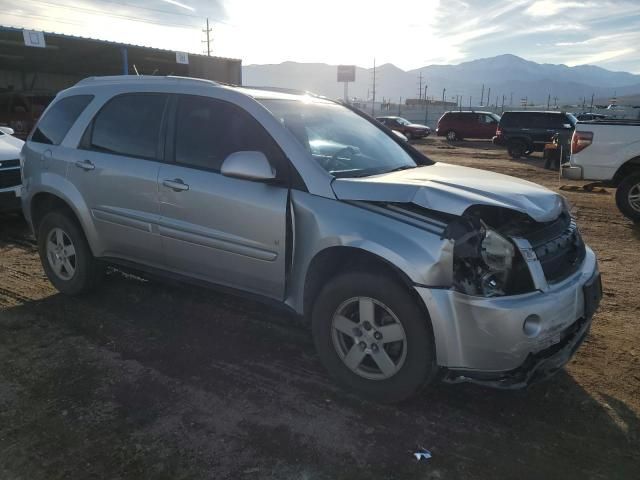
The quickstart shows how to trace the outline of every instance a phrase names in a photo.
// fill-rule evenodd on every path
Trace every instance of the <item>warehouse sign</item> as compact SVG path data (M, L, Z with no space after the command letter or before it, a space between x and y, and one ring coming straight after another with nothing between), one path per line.
M355 82L355 65L338 65L337 70L337 82Z
M25 45L29 47L45 48L46 46L43 32L39 31L23 30L23 36Z
M176 63L181 64L189 64L189 62L188 53L184 52L176 52Z

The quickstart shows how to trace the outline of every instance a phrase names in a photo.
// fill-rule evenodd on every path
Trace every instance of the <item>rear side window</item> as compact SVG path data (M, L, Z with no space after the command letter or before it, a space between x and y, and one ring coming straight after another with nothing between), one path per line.
M165 94L142 93L120 95L110 100L99 112L94 118L87 147L101 152L147 159L158 159L160 155L160 131L167 98Z
M276 143L258 122L245 111L230 103L206 97L184 95L179 98L176 115L175 146L175 159L177 163L210 170L219 171L225 158L232 153L239 151L259 151L265 154L279 172L284 157Z
M54 104L38 123L32 135L31 140L38 143L56 145L60 144L79 116L94 97L91 95L77 95L63 98Z

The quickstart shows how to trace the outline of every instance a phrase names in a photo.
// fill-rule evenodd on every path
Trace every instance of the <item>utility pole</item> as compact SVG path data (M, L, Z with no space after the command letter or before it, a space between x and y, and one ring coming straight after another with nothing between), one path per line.
M376 83L376 65L375 58L374 56L373 65L373 86L372 91L373 89L372 102L372 116L375 116L375 103Z
M557 103L558 97L556 96L552 97L554 98L554 109L557 109Z
M485 87L483 83L482 86L481 99L480 106L483 106L484 94L484 89Z
M501 112L504 112L504 110L505 96L503 93L502 97L502 101Z
M472 109L472 96L469 96L469 108Z
M419 100L423 99L422 98L422 82L423 76L422 71L420 71L419 76Z
M510 106L514 105L513 104L513 92L511 92L510 95Z
M398 116L402 115L401 114L401 105L402 97L400 97L398 105Z
M488 90L487 99L487 107L490 107L491 99L491 89L489 86Z
M547 110L549 110L550 106L550 102L551 96L549 92L548 97L547 106Z
M594 93L592 93L591 100L590 108L590 112L592 112L593 108L594 97Z
M428 86L429 85L425 84L424 92L425 110L425 121L424 119L425 125L426 125L428 121L428 107L427 92Z
M442 98L443 108L445 104L445 96L446 88L443 88Z
M211 52L211 43L210 34L212 30L209 26L209 20L207 17L206 22L206 29L201 31L203 31L203 33L206 33L206 40L201 42L207 44L207 56L210 56Z

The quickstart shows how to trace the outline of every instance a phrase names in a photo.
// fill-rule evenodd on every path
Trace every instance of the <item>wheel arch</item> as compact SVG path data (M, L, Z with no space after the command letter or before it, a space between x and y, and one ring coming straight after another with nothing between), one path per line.
M332 246L318 252L312 259L306 272L303 296L303 312L305 319L309 319L314 303L324 284L332 278L341 273L356 270L377 272L392 277L407 289L428 318L428 311L422 300L413 287L414 283L410 278L408 274L384 258L372 252L361 248L350 246Z
M30 198L29 207L30 221L33 228L34 236L38 237L38 231L40 223L47 213L57 210L66 212L79 226L83 232L93 254L96 255L95 236L93 231L87 218L90 214L84 203L81 203L82 209L75 202L59 192L48 190L43 190L36 193Z
M619 167L612 178L612 182L613 186L617 187L621 183L623 179L631 174L636 172L640 172L640 155L627 161Z

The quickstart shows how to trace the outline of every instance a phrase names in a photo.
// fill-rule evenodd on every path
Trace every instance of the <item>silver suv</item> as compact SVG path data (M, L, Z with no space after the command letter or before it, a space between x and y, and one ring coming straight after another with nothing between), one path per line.
M319 358L340 384L376 401L402 401L433 380L438 372L448 382L470 381L503 388L518 388L560 369L585 338L602 293L595 254L583 242L562 196L537 185L494 173L433 162L371 118L349 107L315 96L224 86L209 81L169 77L107 77L87 79L60 93L42 117L23 149L23 211L37 238L44 271L58 290L75 296L97 286L106 264L120 264L201 284L222 286L279 302L310 323Z

